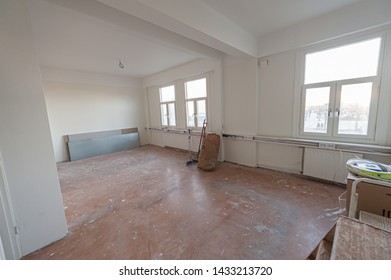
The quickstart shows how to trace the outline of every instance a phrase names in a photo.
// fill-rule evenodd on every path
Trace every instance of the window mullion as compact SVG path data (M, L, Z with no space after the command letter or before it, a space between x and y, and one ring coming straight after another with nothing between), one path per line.
M173 102L167 102L166 105L166 110L167 114L166 115L167 121L169 128L171 125L170 119L169 104Z
M198 119L197 104L196 106L197 102L196 99L191 100L193 101L194 115L194 127L197 128L198 128Z
M329 118L330 122L330 126L329 135L332 136L337 136L338 126L339 125L340 107L341 95L340 97L341 91L341 84L337 82L334 82L330 90L330 103L331 113Z
M167 102L164 104L166 109L165 108L166 115L165 113L165 117L167 125L168 126L170 126L169 119L168 104L168 102Z

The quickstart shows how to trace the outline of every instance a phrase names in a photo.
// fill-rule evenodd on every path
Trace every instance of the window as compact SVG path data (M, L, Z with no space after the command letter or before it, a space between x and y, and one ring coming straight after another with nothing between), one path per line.
M204 122L207 118L207 89L206 78L202 78L186 82L185 83L186 120L187 127L191 127L196 129L202 127Z
M382 41L380 37L331 49L305 54L305 60L304 83L302 87L301 104L301 115L300 130L302 135L325 136L334 138L355 139L373 139L375 131L378 86L380 78L379 71L379 61Z
M159 89L160 97L161 120L162 127L163 126L176 126L175 107L175 89L174 84L170 86L162 87Z

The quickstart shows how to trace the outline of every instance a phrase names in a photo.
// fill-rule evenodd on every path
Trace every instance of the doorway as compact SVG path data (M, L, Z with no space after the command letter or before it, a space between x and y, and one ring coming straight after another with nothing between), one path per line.
M2 157L0 152L0 258L9 259L20 259L22 255L21 252L19 237L17 233L17 229L15 219L13 214L12 205L9 193L8 186L6 179Z

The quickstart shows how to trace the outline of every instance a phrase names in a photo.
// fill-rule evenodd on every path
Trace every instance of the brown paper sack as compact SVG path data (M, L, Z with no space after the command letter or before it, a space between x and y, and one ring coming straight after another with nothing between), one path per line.
M214 133L210 133L212 134L207 134L204 138L202 144L198 161L198 168L199 168L206 171L212 171L216 169L216 166L219 152L220 140L220 136Z

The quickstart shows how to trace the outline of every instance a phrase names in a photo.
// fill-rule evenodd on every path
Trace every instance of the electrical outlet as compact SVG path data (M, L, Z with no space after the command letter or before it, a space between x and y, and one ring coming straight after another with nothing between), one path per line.
M319 142L319 148L328 149L335 149L335 143L329 143L323 142Z

